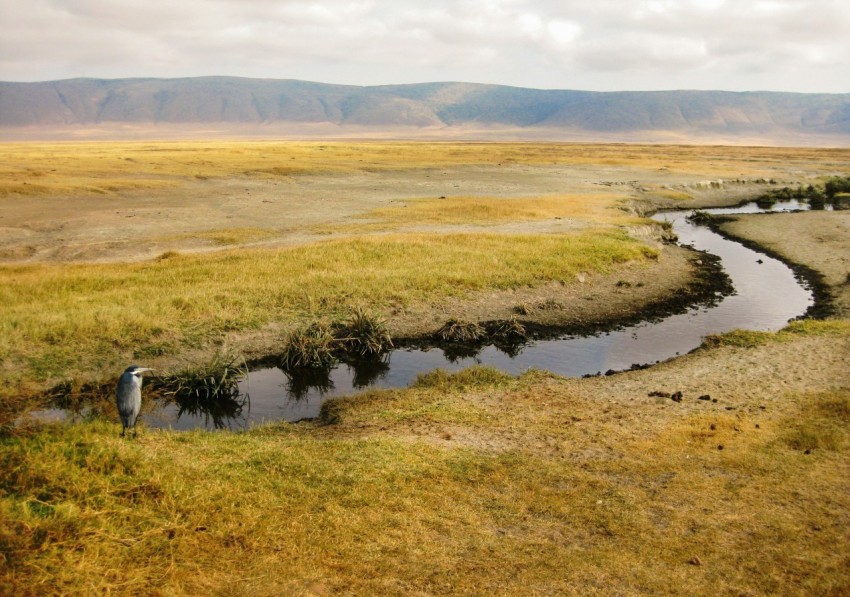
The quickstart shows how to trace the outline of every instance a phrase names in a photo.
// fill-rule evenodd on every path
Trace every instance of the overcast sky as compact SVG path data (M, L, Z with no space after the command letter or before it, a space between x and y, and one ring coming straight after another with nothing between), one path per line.
M439 81L465 81L542 88L608 90L703 89L850 92L850 0L321 0L0 0L0 81L37 81L78 77L114 78L219 75L295 79L361 85Z

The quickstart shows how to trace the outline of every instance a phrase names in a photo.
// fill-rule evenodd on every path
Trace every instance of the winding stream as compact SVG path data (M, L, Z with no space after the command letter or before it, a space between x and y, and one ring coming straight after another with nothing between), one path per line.
M652 364L690 351L699 346L704 336L738 329L776 331L804 313L813 303L812 291L799 282L791 269L779 261L727 239L703 226L696 226L687 221L690 210L656 214L654 219L671 223L680 243L720 257L722 266L731 279L736 292L711 306L694 306L688 312L598 335L534 341L517 349L515 355L489 345L472 356L447 355L441 348L393 350L384 364L357 366L341 364L329 371L318 373L310 379L292 379L277 367L253 370L239 388L246 396L225 415L181 413L177 404L164 404L142 416L148 426L179 429L208 428L244 429L258 423L279 420L295 421L317 416L323 402L331 397L353 393L364 388L391 388L408 386L419 374L439 368L455 371L477 364L491 365L514 375L534 367L566 376L579 376L627 369L635 365ZM785 202L764 210L753 203L738 207L703 210L715 214L751 213L808 209L805 204Z
M389 354L383 363L356 365L342 363L328 371L317 372L309 378L291 378L278 367L252 370L239 387L239 397L220 400L220 411L183 409L175 402L157 402L152 409L144 408L142 418L148 427L188 430L196 428L242 430L259 423L281 420L294 421L317 416L324 401L332 397L354 393L366 388L395 388L409 386L418 375L440 368L446 371L455 371L477 364L489 365L516 375L532 368L548 370L559 375L575 377L628 369L634 366L650 365L690 351L699 346L704 336L739 329L768 331L782 328L791 320L804 314L814 303L813 292L782 262L727 239L705 227L692 224L686 219L692 210L658 213L653 219L670 222L680 244L717 256L736 292L718 298L709 305L695 305L686 312L596 335L563 337L533 341L509 351L488 345L473 354L446 353L443 349L398 349ZM753 202L739 207L702 210L717 215L803 210L809 209L806 204L791 200L763 209ZM48 409L33 414L42 419L60 419L86 415L85 409L75 414L59 409Z

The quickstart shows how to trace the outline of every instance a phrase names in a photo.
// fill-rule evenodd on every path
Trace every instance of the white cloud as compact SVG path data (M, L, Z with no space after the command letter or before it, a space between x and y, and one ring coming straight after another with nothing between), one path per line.
M850 4L844 0L585 0L431 0L428 4L412 0L187 0L176 2L129 0L0 0L4 34L0 39L0 80L40 80L70 77L185 76L214 74L307 79L354 84L398 83L437 80L467 80L529 86L600 89L664 89L686 87L850 92L850 35Z

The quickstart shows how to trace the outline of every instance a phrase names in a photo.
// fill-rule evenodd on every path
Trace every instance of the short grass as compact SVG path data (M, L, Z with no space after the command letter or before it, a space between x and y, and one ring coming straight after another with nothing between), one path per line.
M785 342L792 341L797 336L803 335L808 336L822 336L847 334L850 329L850 321L833 319L823 320L804 319L792 322L778 333L744 330L735 330L726 333L706 336L703 342L703 348L714 348L722 346L729 346L743 348L752 348L772 342Z
M259 242L278 237L281 233L276 230L266 228L250 227L240 227L238 228L226 228L195 232L172 236L159 238L160 241L179 240L195 240L206 241L218 246L238 245Z
M578 272L607 272L624 263L656 258L656 251L615 229L597 229L573 234L551 235L440 234L365 237L280 249L254 249L190 255L174 255L144 263L10 266L0 266L0 359L8 385L25 380L53 380L115 368L128 361L172 353L185 346L195 346L229 332L256 329L273 322L296 323L347 316L353 306L368 305L377 313L447 297L463 297L477 290L518 288L554 281L573 283Z
M678 595L683 594L845 594L850 588L848 545L850 434L850 392L846 389L786 397L784 415L770 419L719 411L707 414L659 411L657 418L630 419L652 405L615 406L576 394L578 386L534 371L516 379L485 368L450 375L432 375L409 390L374 392L335 404L335 424L271 425L240 434L146 431L135 441L120 440L115 423L101 421L27 429L0 439L0 585L6 594L35 595L94 593L194 594L484 594Z

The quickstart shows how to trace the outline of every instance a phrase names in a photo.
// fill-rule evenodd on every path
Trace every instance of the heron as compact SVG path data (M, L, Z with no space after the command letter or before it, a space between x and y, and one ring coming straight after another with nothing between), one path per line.
M132 365L123 372L119 379L116 390L116 404L123 427L121 437L125 437L127 430L132 428L134 438L137 432L135 427L141 408L141 401L142 373L153 369Z

